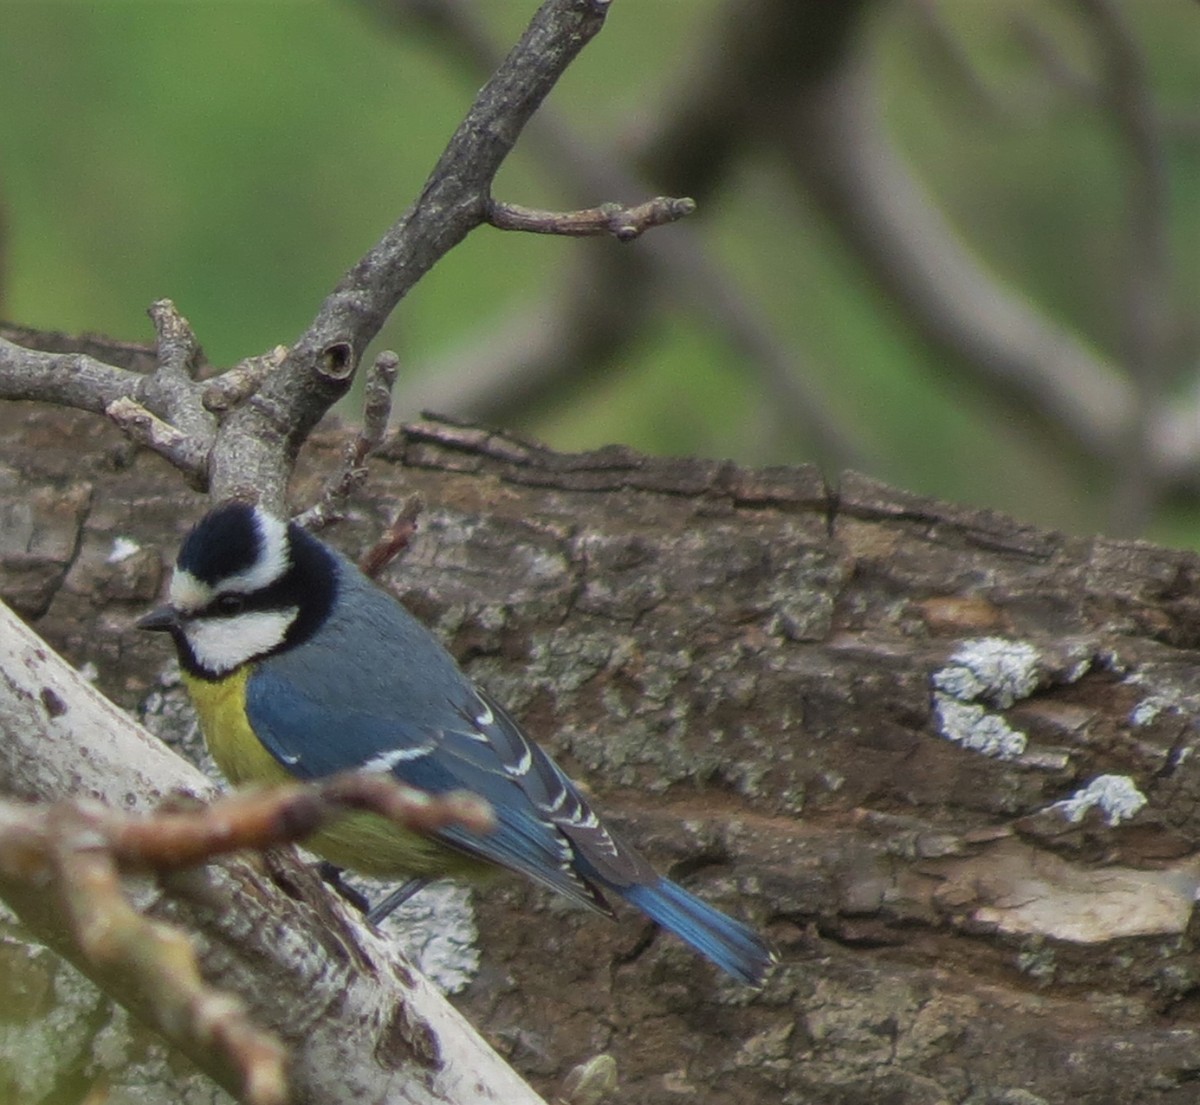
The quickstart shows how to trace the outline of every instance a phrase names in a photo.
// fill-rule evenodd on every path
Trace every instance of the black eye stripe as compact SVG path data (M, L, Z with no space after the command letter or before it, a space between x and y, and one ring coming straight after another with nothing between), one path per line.
M281 579L254 591L220 591L202 608L196 611L195 617L232 617L242 613L265 611L279 611L299 606L303 615L315 616L318 622L323 618L332 600L333 585L332 564L323 565L323 574L315 579L310 564L307 572L295 564Z
M203 607L195 612L193 616L203 618L215 618L232 617L242 613L283 608L287 604L278 601L278 596L271 594L271 588L252 593L231 591L219 593Z
M231 616L241 612L245 606L245 595L232 592L218 595L212 604L217 614L223 616Z

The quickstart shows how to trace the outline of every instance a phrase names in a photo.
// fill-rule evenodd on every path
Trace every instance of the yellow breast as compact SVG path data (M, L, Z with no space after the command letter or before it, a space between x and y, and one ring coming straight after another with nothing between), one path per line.
M490 872L488 865L469 858L431 839L405 830L373 814L351 812L305 842L305 846L338 865L372 875L461 875L479 878ZM251 670L245 666L222 680L211 682L183 674L184 681L194 705L211 755L226 778L234 785L283 783L294 779L257 738L245 711L246 685ZM337 740L336 734L322 734L322 739Z
M245 707L246 685L250 670L245 666L222 680L213 682L196 678L185 673L183 678L197 713L210 752L225 777L234 785L256 782L270 784L288 781L290 776L256 737L247 717Z

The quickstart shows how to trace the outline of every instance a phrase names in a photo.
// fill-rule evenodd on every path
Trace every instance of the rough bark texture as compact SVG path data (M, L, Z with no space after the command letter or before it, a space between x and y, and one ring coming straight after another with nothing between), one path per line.
M538 890L504 881L478 893L483 969L458 1004L540 1089L555 1092L569 1067L603 1050L616 1055L625 1105L688 1099L718 1105L771 1101L879 1105L1194 1102L1200 1093L1200 963L1193 948L1193 900L1200 881L1200 757L1193 756L1200 618L1196 556L1139 543L1072 537L906 494L850 473L833 495L813 469L746 470L724 463L649 459L618 449L569 458L468 428L423 423L403 431L375 466L360 516L329 536L355 552L375 539L391 506L415 489L427 501L415 539L385 579L563 762L658 863L717 904L765 927L785 961L760 994L735 986L628 912L614 925L561 909ZM179 536L204 506L158 458L135 453L96 418L16 404L0 413L0 593L75 663L94 662L106 693L134 708L154 686L162 651L128 626L155 597ZM332 430L315 439L293 489L299 506L311 501L341 439ZM110 561L115 537L134 538L141 548Z

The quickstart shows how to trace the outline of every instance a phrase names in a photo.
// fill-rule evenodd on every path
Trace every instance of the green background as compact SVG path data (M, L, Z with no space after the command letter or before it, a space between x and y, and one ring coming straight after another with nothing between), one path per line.
M329 0L5 0L0 28L0 203L5 229L1 314L25 325L147 339L146 304L170 296L193 323L212 361L224 364L296 338L339 276L409 204L474 93L477 82L421 34L389 32L352 3ZM1047 2L961 0L938 7L975 73L1000 101L1016 105L1009 119L984 123L930 60L928 33L907 4L881 5L866 29L879 56L885 112L892 134L959 233L995 274L1108 358L1118 361L1127 152L1097 107L1054 87L1013 28L1021 17L1041 25L1070 63L1086 73L1096 58L1073 7ZM1037 413L997 402L904 323L769 149L742 162L729 185L692 218L723 267L799 355L833 408L870 444L870 473L916 491L1006 509L1034 521L1080 531L1103 527L1110 475L1077 458ZM675 297L599 384L515 428L568 450L621 441L650 451L725 456L753 463L802 463L814 452L802 434L762 433L763 398L739 356L690 304ZM605 28L550 98L590 143L616 151L649 124L666 95L686 94L702 37L718 11L712 0L616 0ZM404 301L380 341L399 350L409 372L473 343L550 294L576 250L630 246L508 234L483 228L456 250ZM1200 278L1200 7L1185 0L1140 0L1122 6L1150 66L1153 92L1173 123L1169 145L1174 283L1171 306L1193 326L1177 335L1176 387L1185 388L1197 369L1195 314ZM536 156L519 147L498 181L497 196L533 206L571 203ZM1195 503L1177 495L1155 522L1153 536L1190 544L1200 532ZM535 4L497 0L479 5L499 41L512 42Z

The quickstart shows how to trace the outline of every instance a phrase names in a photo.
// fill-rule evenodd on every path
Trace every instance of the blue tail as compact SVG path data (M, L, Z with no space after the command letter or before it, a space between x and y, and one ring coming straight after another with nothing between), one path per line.
M622 887L618 891L625 899L728 973L749 985L760 985L767 969L776 960L776 956L766 941L751 928L715 909L676 883L660 877L656 883Z

